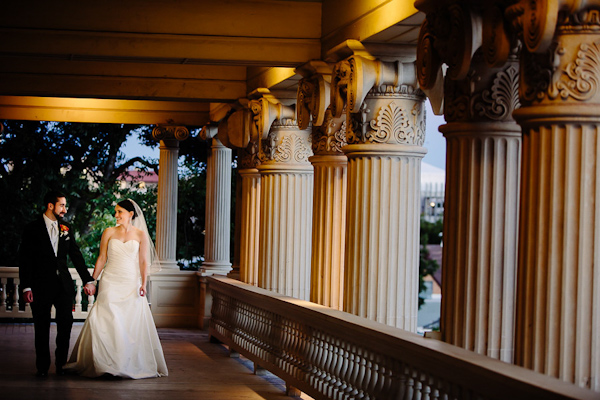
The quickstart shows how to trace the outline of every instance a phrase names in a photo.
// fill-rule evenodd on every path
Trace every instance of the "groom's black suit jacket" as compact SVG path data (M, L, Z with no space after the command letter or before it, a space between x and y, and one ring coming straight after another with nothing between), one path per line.
M73 233L69 226L63 222L59 222L59 238L57 255L55 256L43 216L41 216L25 227L19 251L20 265L20 280L21 288L31 288L34 296L34 301L43 301L48 298L60 288L56 287L56 276L58 275L60 283L68 294L75 296L75 288L68 268L67 259L68 255L79 274L84 284L93 280L86 266L85 261L78 246L75 242ZM67 228L67 232L61 229L61 225Z

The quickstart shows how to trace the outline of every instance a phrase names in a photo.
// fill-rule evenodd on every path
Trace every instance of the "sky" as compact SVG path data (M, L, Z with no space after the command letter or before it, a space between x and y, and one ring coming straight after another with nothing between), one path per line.
M424 162L445 170L446 162L446 140L442 134L438 131L438 127L445 123L444 117L436 115L433 112L428 99L426 102L427 107L426 110L426 136L424 146L428 151L423 160Z
M426 101L426 136L424 146L428 151L423 160L424 162L445 170L446 146L446 140L438 130L438 126L445 123L443 116L437 116L433 114L429 101ZM152 148L142 145L136 135L131 135L122 150L126 155L128 159L137 156L159 159L159 148L158 143Z

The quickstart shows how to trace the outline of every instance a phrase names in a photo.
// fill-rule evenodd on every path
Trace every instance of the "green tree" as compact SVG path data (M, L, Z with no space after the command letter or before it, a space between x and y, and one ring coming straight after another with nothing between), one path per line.
M420 227L420 249L419 272L419 300L418 298L419 309L424 303L426 299L420 295L427 289L423 278L429 275L433 275L438 270L439 266L436 260L431 259L427 244L440 244L442 238L441 235L443 225L443 221L441 219L433 223L427 221L421 218Z
M76 230L83 236L89 233L91 219L99 217L90 206L98 207L109 200L107 193L113 193L117 181L123 172L136 163L149 167L155 167L146 160L138 157L126 160L120 149L123 144L139 127L134 125L100 124L86 124L22 121L4 121L4 131L0 134L0 209L0 224L5 227L0 234L0 265L9 266L17 266L16 252L24 224L32 220L44 210L42 200L45 193L50 189L60 190L68 196L69 210L66 219L75 225Z

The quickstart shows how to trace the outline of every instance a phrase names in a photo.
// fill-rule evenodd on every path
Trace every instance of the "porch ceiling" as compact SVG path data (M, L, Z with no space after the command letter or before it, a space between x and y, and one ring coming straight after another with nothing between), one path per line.
M419 25L424 17L414 9L412 0L336 0L314 1L274 0L246 1L179 0L175 2L138 0L120 1L112 0L96 3L67 0L59 2L1 2L0 10L0 73L1 119L37 119L41 113L46 118L61 120L72 117L81 122L124 122L122 113L114 113L114 103L105 103L101 100L137 100L163 102L155 106L145 107L145 113L137 113L136 120L147 124L166 123L164 113L154 113L155 108L164 112L164 102L195 103L190 108L200 111L193 124L208 123L210 103L228 103L245 96L257 87L267 87L276 91L294 93L299 77L294 74L293 68L310 60L323 58L329 49L347 39L355 39L381 47L390 45L409 58L414 56ZM59 104L39 110L40 98L71 98L67 110ZM141 104L119 103L123 106L131 105L136 111ZM187 119L177 115L173 120L185 123ZM77 99L99 99L83 104ZM93 112L82 113L77 111L90 108Z

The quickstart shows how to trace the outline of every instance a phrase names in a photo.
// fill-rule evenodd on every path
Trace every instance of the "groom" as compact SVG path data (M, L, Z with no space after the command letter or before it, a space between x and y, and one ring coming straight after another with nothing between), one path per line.
M67 262L67 254L85 284L84 290L86 294L91 295L95 293L94 281L86 267L84 259L75 241L71 229L61 220L67 211L65 195L51 191L44 196L45 212L35 220L27 225L24 230L19 250L20 271L20 283L25 301L31 304L34 324L37 376L46 377L51 363L49 341L51 317L51 306L55 306L57 331L55 356L56 374L64 375L63 367L67 360L73 317L72 312L75 290Z

